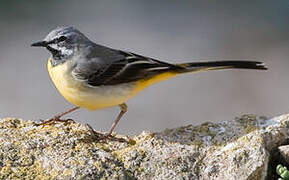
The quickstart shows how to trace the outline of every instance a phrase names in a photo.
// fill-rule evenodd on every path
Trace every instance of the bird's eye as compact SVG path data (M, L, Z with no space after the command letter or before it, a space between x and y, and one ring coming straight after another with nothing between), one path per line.
M58 38L58 42L61 42L66 40L68 38L65 36L61 36Z

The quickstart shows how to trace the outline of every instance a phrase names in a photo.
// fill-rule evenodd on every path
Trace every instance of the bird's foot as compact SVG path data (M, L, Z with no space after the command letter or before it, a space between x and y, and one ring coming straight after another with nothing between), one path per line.
M43 120L39 120L43 122L39 123L37 123L34 125L39 126L45 127L47 125L53 125L57 123L55 122L61 122L65 124L66 123L70 123L75 121L71 119L65 119L67 120L60 119L60 116L56 116L52 118L45 121Z
M105 134L97 132L88 124L86 124L89 129L90 132L93 139L100 142L106 142L108 140L112 141L116 141L124 143L128 143L128 141L127 140L123 138L119 138L114 136L110 134Z

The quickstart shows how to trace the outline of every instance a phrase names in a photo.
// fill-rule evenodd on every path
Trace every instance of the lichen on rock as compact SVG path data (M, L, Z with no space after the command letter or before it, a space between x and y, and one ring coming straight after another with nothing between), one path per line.
M263 179L267 176L270 152L276 150L278 146L285 143L288 136L289 115L284 115L276 118L268 119L251 115L246 115L231 121L225 121L217 123L207 123L197 126L190 125L173 129L169 129L156 133L144 132L131 138L120 135L116 136L129 140L128 143L113 141L99 141L94 138L86 126L73 122L41 127L35 126L35 122L12 118L7 118L0 120L0 179Z

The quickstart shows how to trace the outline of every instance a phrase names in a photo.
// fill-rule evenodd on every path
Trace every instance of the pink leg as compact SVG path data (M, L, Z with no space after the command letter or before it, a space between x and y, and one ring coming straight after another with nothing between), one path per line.
M89 129L93 135L96 140L101 141L110 140L115 141L124 142L128 143L128 141L122 138L118 138L111 135L113 131L117 125L119 121L122 117L127 111L127 106L124 102L123 104L119 105L121 109L121 110L118 116L112 125L110 129L109 133L105 134L103 134L96 132L88 123L87 125Z
M124 103L120 105L119 105L121 109L121 110L118 116L112 125L108 134L108 136L110 136L114 130L117 125L119 121L122 117L127 111L128 108L126 104Z
M63 116L76 110L80 108L79 107L75 107L65 112L59 114L50 119L38 124L37 125L37 126L42 125L44 126L47 125L55 124L55 122L67 122L72 120L61 120L60 118Z

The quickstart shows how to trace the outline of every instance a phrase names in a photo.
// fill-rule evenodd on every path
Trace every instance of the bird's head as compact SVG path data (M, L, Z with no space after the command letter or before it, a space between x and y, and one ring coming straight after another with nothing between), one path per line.
M56 62L61 63L70 58L74 55L77 54L78 51L84 47L89 46L91 42L87 37L78 30L73 27L62 27L52 30L44 39L44 40L34 43L30 46L39 47L44 47L48 49L51 53L53 58Z

